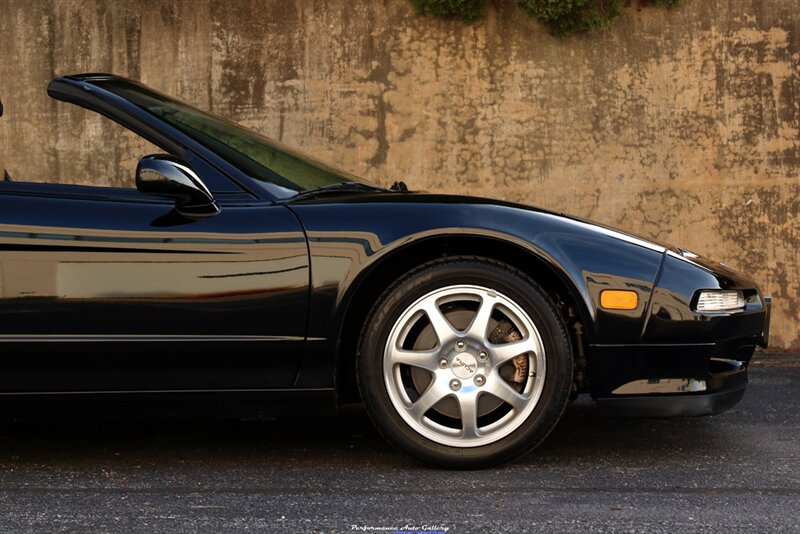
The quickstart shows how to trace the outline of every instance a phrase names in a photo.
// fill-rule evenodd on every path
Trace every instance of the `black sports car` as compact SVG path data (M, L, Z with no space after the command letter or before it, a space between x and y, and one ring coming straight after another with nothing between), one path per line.
M3 346L0 391L5 402L39 399L156 402L231 410L243 416L279 416L333 413L342 404L363 401L375 425L391 443L423 461L452 467L478 467L514 460L541 442L555 425L570 398L588 392L606 414L660 416L703 415L725 411L741 399L747 380L747 367L756 345L766 346L770 305L755 283L723 265L678 248L664 246L570 216L502 201L407 191L402 181L387 189L369 183L227 121L198 110L130 80L100 73L56 78L48 87L49 96L99 113L157 145L164 153L140 158L134 189L15 181L6 173L0 188L0 340Z

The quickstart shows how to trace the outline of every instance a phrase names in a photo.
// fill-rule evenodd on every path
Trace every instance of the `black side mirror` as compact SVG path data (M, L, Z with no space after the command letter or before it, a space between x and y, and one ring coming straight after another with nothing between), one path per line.
M178 213L188 218L202 218L216 215L221 211L212 194L193 170L186 163L175 157L167 155L149 155L140 159L136 172L136 181L137 189L141 192L175 199L175 208Z

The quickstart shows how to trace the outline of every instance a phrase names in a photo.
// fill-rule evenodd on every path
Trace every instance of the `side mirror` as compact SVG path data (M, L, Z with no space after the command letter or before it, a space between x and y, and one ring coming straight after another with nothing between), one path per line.
M221 211L213 196L197 175L188 165L177 158L167 155L150 155L141 158L137 166L136 175L136 181L137 189L141 192L175 199L175 207L177 212L186 217L193 218L202 218L216 215Z

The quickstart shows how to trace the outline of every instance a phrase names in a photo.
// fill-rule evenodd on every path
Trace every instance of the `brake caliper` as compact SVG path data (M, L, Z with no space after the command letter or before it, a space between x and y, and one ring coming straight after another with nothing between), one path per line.
M527 353L523 353L516 356L512 359L513 367L506 365L502 366L499 371L502 378L509 382L521 391L523 386L527 379L529 370L528 357ZM488 338L491 344L505 344L523 339L520 333L510 321L502 319L491 332Z

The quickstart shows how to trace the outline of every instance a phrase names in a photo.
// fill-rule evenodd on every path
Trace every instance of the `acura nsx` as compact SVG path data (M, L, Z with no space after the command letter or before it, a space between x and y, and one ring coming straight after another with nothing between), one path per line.
M504 201L411 191L401 181L388 188L373 184L258 134L127 79L103 73L54 78L48 95L104 116L157 146L161 152L141 155L129 188L69 183L72 176L25 177L16 167L0 183L0 397L5 401L60 400L182 403L247 416L279 417L333 414L344 404L363 402L375 426L394 446L425 462L450 467L482 467L510 461L532 450L552 430L571 398L588 393L602 414L625 416L696 416L723 412L742 399L753 349L767 344L770 302L754 282L724 265L675 246L666 246L572 216Z

